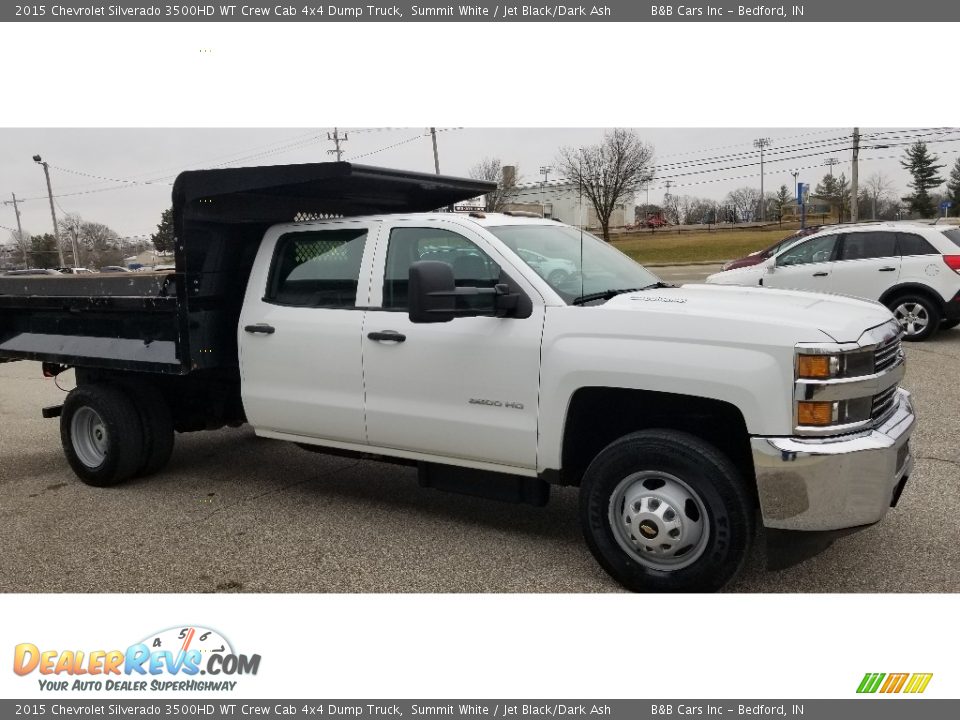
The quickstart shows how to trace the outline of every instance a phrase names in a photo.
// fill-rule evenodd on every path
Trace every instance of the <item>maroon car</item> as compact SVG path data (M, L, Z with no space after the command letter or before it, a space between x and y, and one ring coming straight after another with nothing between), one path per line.
M730 261L722 266L722 271L724 271L756 265L775 255L780 249L784 248L799 239L817 232L825 226L818 225L816 226L809 226L799 230L764 249L753 253L742 258Z

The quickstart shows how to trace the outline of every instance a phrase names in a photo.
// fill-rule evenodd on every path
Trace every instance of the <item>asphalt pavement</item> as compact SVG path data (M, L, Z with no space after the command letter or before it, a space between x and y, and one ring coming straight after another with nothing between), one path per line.
M577 489L557 487L547 508L517 506L419 488L414 469L310 453L286 443L257 438L249 427L179 435L171 463L162 474L104 490L85 486L72 474L61 452L57 420L42 420L40 407L62 402L64 394L33 362L0 363L0 592L608 592L620 590L598 567L584 545L577 522ZM917 465L900 503L880 524L838 541L821 555L785 571L765 571L761 536L742 575L728 589L737 592L960 592L960 383L960 329L943 332L927 343L907 345L908 369L904 385L913 392L920 420L912 442ZM675 283L681 274L714 272L701 265L695 270L657 268L658 275ZM59 379L64 387L71 387L70 372Z

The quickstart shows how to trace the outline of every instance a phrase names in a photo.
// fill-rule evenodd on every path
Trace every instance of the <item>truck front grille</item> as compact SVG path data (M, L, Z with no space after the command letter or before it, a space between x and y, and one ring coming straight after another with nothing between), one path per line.
M896 394L899 386L895 385L873 397L871 419L878 424L886 420L893 411L896 401Z
M901 344L901 340L898 335L885 344L877 348L874 355L874 372L879 373L894 365L900 357L902 353Z

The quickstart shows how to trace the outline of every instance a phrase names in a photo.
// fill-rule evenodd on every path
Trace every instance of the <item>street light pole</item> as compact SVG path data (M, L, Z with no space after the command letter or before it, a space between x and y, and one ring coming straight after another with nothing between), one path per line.
M50 209L53 226L53 234L56 241L60 267L64 267L65 263L60 238L54 206L48 163L42 161L41 155L34 155L33 160L42 166L45 174ZM77 264L76 253L74 253L74 267Z
M760 149L760 167L761 171L760 178L760 191L761 195L760 200L760 218L761 222L765 222L765 207L764 184L764 148L770 145L771 142L769 138L762 138L754 140L754 146Z

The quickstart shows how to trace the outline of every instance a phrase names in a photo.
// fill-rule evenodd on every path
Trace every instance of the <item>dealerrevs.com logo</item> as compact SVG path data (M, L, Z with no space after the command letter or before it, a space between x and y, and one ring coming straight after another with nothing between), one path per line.
M40 689L47 691L233 691L238 683L237 676L257 675L261 660L260 654L237 654L228 640L215 630L198 626L172 627L153 634L122 649L68 650L42 649L33 643L21 643L15 646L13 669L17 675L25 677L36 674Z
M919 694L924 692L933 677L932 673L868 673L864 675L856 691L859 694L872 694L876 693L887 694Z

